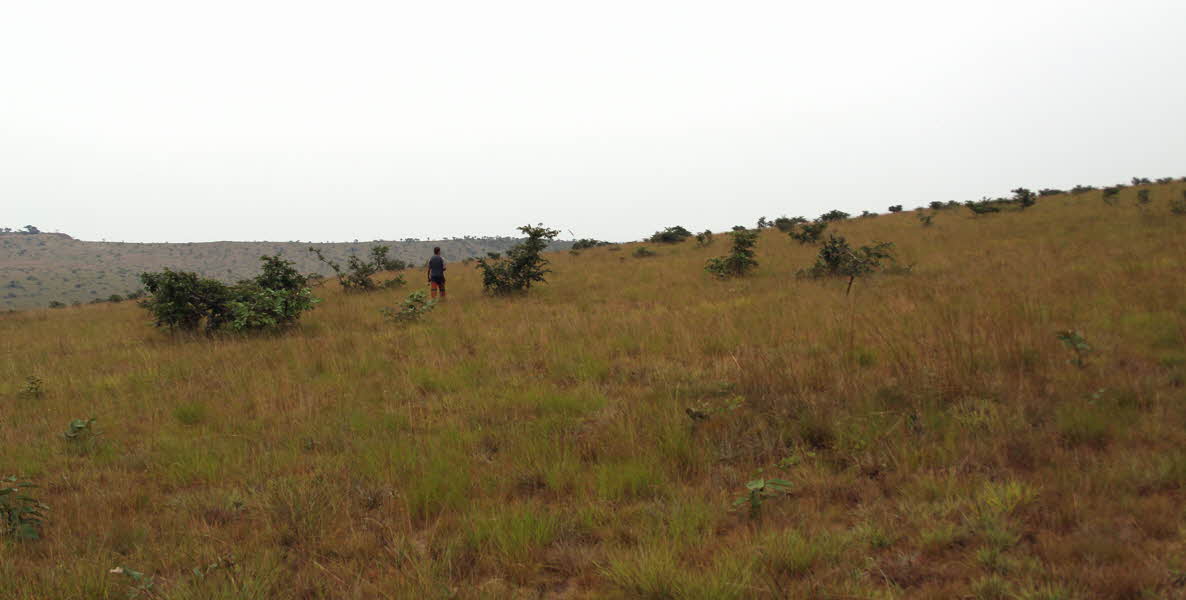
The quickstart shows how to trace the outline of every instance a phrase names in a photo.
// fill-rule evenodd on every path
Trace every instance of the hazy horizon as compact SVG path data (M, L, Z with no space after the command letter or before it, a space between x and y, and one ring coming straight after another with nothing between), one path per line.
M0 227L35 226L86 240L142 242L395 240L517 235L516 226L540 222L577 237L632 241L670 224L719 230L785 214L812 217L833 208L854 212L1008 194L1008 189L1113 184L1139 177L1186 176L1186 45L1181 36L1186 3L1148 0L1135 2L857 3L852 4L615 2L581 5L541 2L376 3L213 2L195 6L147 2L22 2L0 11L0 193L5 209Z

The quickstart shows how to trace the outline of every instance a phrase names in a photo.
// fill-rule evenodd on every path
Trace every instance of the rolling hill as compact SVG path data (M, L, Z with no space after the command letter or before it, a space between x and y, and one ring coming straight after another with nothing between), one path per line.
M385 241L328 243L275 242L138 243L80 241L59 233L0 233L0 309L25 309L45 306L54 301L69 304L106 300L112 295L125 295L142 287L138 277L141 272L170 268L196 272L204 276L230 282L250 277L258 272L260 255L280 254L295 263L302 272L326 275L331 271L308 252L310 246L321 249L327 258L342 263L351 253L366 257L373 246L384 245L391 247L390 257L419 265L431 255L433 246L441 246L443 255L452 261L504 251L516 242L510 237L489 237L428 241ZM567 248L566 242L556 242L555 248Z

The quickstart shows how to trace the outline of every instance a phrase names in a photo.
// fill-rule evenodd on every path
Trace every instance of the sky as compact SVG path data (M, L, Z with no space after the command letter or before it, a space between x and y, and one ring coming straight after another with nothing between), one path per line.
M42 0L0 3L0 226L34 226L88 240L181 242L227 240L324 241L514 235L519 225L541 222L563 232L561 238L640 239L667 225L718 230L784 215L814 217L833 208L851 212L1004 195L1012 189L1114 184L1138 177L1186 177L1186 3L1179 0L1084 1L896 2L488 1L382 2Z

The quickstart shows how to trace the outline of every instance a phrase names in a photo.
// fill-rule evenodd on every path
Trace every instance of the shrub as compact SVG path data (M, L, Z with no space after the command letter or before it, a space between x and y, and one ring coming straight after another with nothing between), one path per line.
M974 215L979 215L1000 212L1000 208L992 201L985 199L978 201L968 201L963 204L972 211Z
M401 286L406 283L401 274L383 283L376 282L372 277L382 271L394 271L401 270L407 267L406 263L402 261L388 258L389 246L376 246L371 249L371 257L367 260L363 260L354 255L348 257L345 270L340 264L325 257L320 249L311 247L307 250L312 253L323 263L332 269L345 292L371 291Z
M763 216L757 220L756 228L760 230L763 229L768 228L773 226L773 223Z
M714 240L712 231L707 229L695 235L698 246L702 247L710 245Z
M26 491L37 486L27 482L21 482L14 476L0 478L0 533L21 540L38 540L41 536L41 531L44 520L44 513L49 507L39 502Z
M545 275L551 271L545 268L549 261L542 256L543 251L560 231L548 229L540 225L535 226L527 225L517 228L528 237L506 252L506 258L479 259L476 266L483 272L483 284L486 294L501 295L526 292L533 283L546 283Z
M207 331L227 328L238 331L270 329L295 324L303 312L311 309L318 301L306 286L307 278L296 271L291 262L276 256L261 256L263 264L262 274L251 280L244 280L231 287L213 279L200 278L196 273L166 270L158 273L143 273L140 277L150 296L140 304L155 316L155 326L192 331L204 325Z
M818 278L831 276L848 277L847 296L856 278L876 271L883 267L883 261L893 261L892 242L876 242L871 246L862 246L856 250L852 249L844 237L831 234L820 250L815 264L809 269L799 271L798 276L803 277Z
M1184 190L1180 198L1171 199L1170 204L1170 209L1173 214L1180 215L1186 215L1186 190Z
M849 218L851 214L838 210L832 210L826 213L825 213L816 220L822 222L827 222L845 220Z
M30 398L34 399L42 397L45 393L43 380L36 376L31 375L26 378L26 382L24 386L19 392L19 396L23 398Z
M1097 189L1093 186L1085 185L1080 185L1076 184L1078 185L1073 186L1070 192L1073 195L1079 195Z
M571 247L572 250L582 250L602 246L609 245L610 242L593 239L581 239L574 241Z
M737 231L729 233L734 241L729 255L708 259L705 270L717 277L723 278L743 276L749 271L757 267L758 263L754 258L754 248L758 241L758 233L749 231Z
M418 321L432 310L437 302L428 299L427 294L424 290L417 290L409 295L397 309L381 308L380 312L388 319L394 322L404 324Z
M866 218L871 218L879 216L877 215L879 214L875 213L865 210L866 211L862 211L862 213L859 217Z
M63 308L67 305L66 304L57 300L49 302L48 307L52 309Z
M1036 197L1033 192L1026 188L1018 188L1011 191L1013 195L1012 201L1020 206L1022 209L1030 207L1034 205L1036 201Z
M806 223L808 220L801 216L791 217L782 216L774 220L774 226L780 231L788 233L794 230L795 226L801 223Z
M888 211L891 213L897 213L902 212L903 208L902 205L892 205L888 207Z
M631 254L636 258L646 258L656 256L658 254L644 246L640 246Z
M941 201L933 201L929 203L929 208L933 210L940 210L945 207L945 203Z
M683 241L688 238L693 237L693 233L681 226L668 227L661 231L654 233L647 241L654 243L678 243Z
M112 303L118 303L123 301L124 297L118 294L113 294L108 297L106 301Z
M935 215L919 214L918 217L919 220L923 226L933 226L933 219Z
M1149 178L1134 177L1131 179L1131 183L1133 186L1150 184L1152 183Z
M1150 203L1151 199L1151 195L1149 189L1142 189L1137 191L1137 203L1142 205L1146 205Z
M1049 188L1043 188L1038 191L1038 197L1045 197L1054 195L1058 195L1066 193L1062 190Z
M807 223L802 223L798 232L793 231L789 233L791 238L803 244L812 244L817 243L820 239L824 230L827 228L828 224L822 221Z

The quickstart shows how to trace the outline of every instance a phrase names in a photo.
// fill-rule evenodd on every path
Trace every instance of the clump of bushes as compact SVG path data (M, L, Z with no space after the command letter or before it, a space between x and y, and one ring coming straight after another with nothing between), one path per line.
M743 276L751 270L757 267L758 263L754 257L754 249L758 241L758 231L735 231L730 233L733 241L731 250L729 254L721 257L715 257L708 260L705 267L706 271L719 278L723 278Z
M610 245L610 242L599 240L586 238L577 240L571 245L571 250L582 250L602 246Z
M504 258L493 257L477 259L477 268L482 271L484 292L494 295L505 295L525 292L535 283L546 283L545 275L551 271L545 268L549 261L541 255L553 239L559 234L558 230L548 229L541 224L536 226L527 225L517 228L528 237L508 250Z
M695 238L699 247L704 247L710 245L714 240L714 233L710 230L707 229L697 234L696 234Z
M791 217L782 216L774 220L774 225L780 232L789 233L794 229L796 225L807 222L807 219L801 216Z
M964 205L970 209L974 215L980 215L1000 212L1000 205L995 201L986 198L979 201L967 201Z
M888 207L888 212L893 213L897 213L902 212L904 206L900 205L892 205Z
M793 239L804 245L817 243L821 238L822 234L828 225L825 221L816 221L814 222L806 222L801 224L799 231L793 231L789 232L789 236Z
M815 263L811 268L798 271L797 276L807 278L838 277L848 277L847 296L856 278L872 273L882 268L886 263L894 260L892 242L876 242L870 246L862 246L854 250L844 237L832 234L820 250Z
M296 324L303 312L312 309L318 301L306 286L307 278L296 271L292 263L276 256L262 256L262 273L256 278L229 285L213 279L203 278L192 272L174 271L170 269L155 273L142 273L140 278L150 296L139 304L152 313L157 327L190 331L204 327L207 332L222 329L241 331L276 329Z
M402 286L406 283L401 274L383 283L374 280L372 276L385 271L398 271L407 268L408 264L401 260L388 258L389 246L377 246L372 248L370 257L365 261L354 255L349 256L345 269L338 263L326 258L320 249L311 247L307 250L312 253L323 263L332 269L344 291L348 292L371 291Z
M1063 194L1065 193L1063 190L1050 188L1043 188L1038 191L1038 197L1044 197Z
M851 215L848 213L838 210L832 210L826 213L825 213L818 218L817 221L822 222L840 221L848 219Z
M1077 184L1069 191L1073 195L1080 195L1097 189L1093 186L1087 185L1081 185Z
M652 257L658 254L644 246L640 246L631 254L636 258L645 258Z
M665 243L669 244L682 242L687 239L694 236L691 232L682 226L667 227L663 230L655 232L647 241L654 243Z

